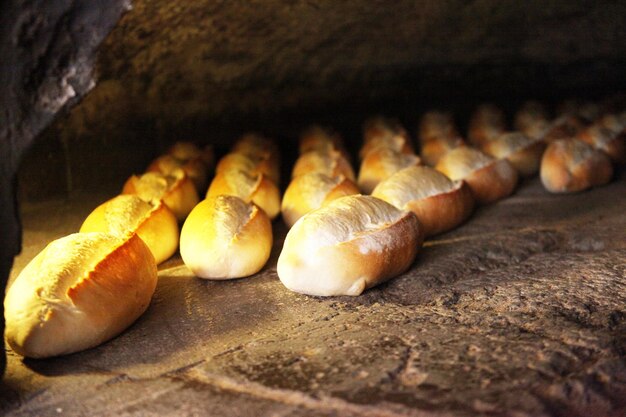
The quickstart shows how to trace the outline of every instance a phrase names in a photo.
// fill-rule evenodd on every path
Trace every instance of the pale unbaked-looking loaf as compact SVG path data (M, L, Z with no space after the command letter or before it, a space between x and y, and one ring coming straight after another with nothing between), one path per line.
M105 202L92 211L85 220L80 229L80 233L95 232L108 233L123 237L129 233L137 233L150 249L158 265L169 258L177 251L179 238L179 229L176 217L167 206L160 202L153 205L142 200L137 195L120 195Z
M301 217L309 212L319 208L333 200L348 195L359 194L359 190L356 184L343 176L331 177L321 173L310 173L295 177L290 183L285 191L281 205L281 210L284 221L290 227Z
M155 172L149 172L139 176L133 175L126 182L123 187L122 194L137 194L142 200L156 205L160 200L173 212L179 222L183 221L191 210L199 201L198 193L193 182L182 170L176 170L170 175L166 175Z
M472 212L474 205L474 199L471 191L463 180L453 182L443 174L430 167L420 166L415 166L400 170L382 182L374 189L372 196L379 198L402 210L409 210L416 214L424 230L426 236L438 234L456 227L468 218Z
M183 261L196 276L209 279L228 279L249 276L259 271L268 260L272 245L272 226L265 212L253 204L247 203L235 196L221 195L205 199L194 208L183 225L180 241L180 250Z
M466 146L461 146L450 151L440 159L435 168L453 180L465 180L468 184L474 195L476 202L484 204L494 202L511 194L514 190L518 180L518 173L507 159L497 160L473 148Z
M554 193L564 193L581 191L591 187L605 184L609 182L613 174L613 168L610 160L606 154L579 140L573 138L553 141L548 146L543 156L541 163L540 175L542 183L547 190Z
M67 354L93 347L116 336L131 324L147 309L157 284L157 269L153 255L141 239L134 233L123 238L103 233L78 233L53 241L28 264L9 288L4 301L7 341L14 351L26 357L41 358Z
M356 195L339 198L319 209L309 213L297 221L287 234L277 265L278 276L286 287L297 292L318 296L347 295L355 296L361 294L364 290L387 280L403 272L411 265L423 240L423 232L415 215L407 211L402 211L379 199L369 196Z

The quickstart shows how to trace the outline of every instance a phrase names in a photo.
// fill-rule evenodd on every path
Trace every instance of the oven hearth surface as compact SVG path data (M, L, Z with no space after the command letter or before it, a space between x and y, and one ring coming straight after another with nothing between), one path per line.
M48 360L24 360L9 350L7 371L0 387L0 411L7 416L89 415L378 416L514 415L521 416L618 416L626 412L626 176L623 171L610 185L574 195L549 195L536 178L521 185L513 196L498 203L479 208L465 225L427 242L408 272L355 298L345 297L316 298L290 292L277 280L276 261L287 229L280 220L274 222L275 242L271 260L259 274L245 279L216 282L195 278L177 256L160 266L158 287L150 308L134 325L118 337L92 350ZM111 195L82 193L67 199L23 206L24 244L11 278L51 240L76 231L87 214Z

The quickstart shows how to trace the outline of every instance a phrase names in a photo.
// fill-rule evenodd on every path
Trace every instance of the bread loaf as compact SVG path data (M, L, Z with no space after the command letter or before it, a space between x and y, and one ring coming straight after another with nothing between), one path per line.
M306 129L301 135L299 141L299 154L303 154L312 151L316 151L327 152L333 150L340 151L343 155L347 157L341 137L336 133L317 125L313 125Z
M279 188L273 182L262 174L252 174L239 170L229 170L218 173L214 178L210 185L206 195L207 198L222 195L227 195L239 197L246 202L251 202L263 209L270 219L273 219L279 214L281 201Z
M310 151L303 154L296 160L292 172L292 178L305 174L312 173L321 173L330 177L343 176L355 182L355 176L354 171L349 161L338 150L333 150L328 152L320 151Z
M147 309L157 284L157 270L155 260L147 246L135 233L122 238L103 233L78 233L53 241L26 266L8 290L4 301L7 341L14 351L26 357L39 358L68 354L93 347L114 337L130 325Z
M202 149L192 142L178 141L169 148L167 152L170 155L184 163L194 160L199 160L204 164L208 171L212 170L215 162L215 157L213 147L211 144L207 145Z
M95 232L101 232L123 237L129 233L137 233L151 251L158 264L170 258L178 249L179 230L176 218L172 212L161 201L153 205L142 200L137 195L120 195L103 203L90 213L83 223L80 229L80 233Z
M547 190L554 193L564 193L581 191L591 187L601 185L609 182L613 173L613 167L607 155L584 142L572 138L568 139L557 140L549 144L542 158L540 173L542 183Z
M271 180L277 185L279 184L280 178L279 166L269 159L269 153L256 154L258 156L236 152L231 152L222 157L219 161L216 167L216 175L224 173L225 171L236 170L243 171L252 176L256 176L258 174L263 174L266 178Z
M208 183L208 176L209 174L208 167L198 158L185 161L178 159L171 155L167 154L155 159L148 167L146 171L149 172L157 172L166 175L175 175L175 171L182 169L193 182L196 188L197 192L204 192Z
M585 129L578 134L577 138L587 143L597 149L602 151L608 155L611 160L617 163L626 163L626 135L620 135L609 129L599 125L595 125Z
M180 241L180 250L183 261L196 276L209 279L228 279L249 276L259 271L268 260L272 245L272 229L270 221L266 214L256 206L233 196L221 195L205 199L194 208L183 225Z
M156 205L161 201L173 212L179 222L183 221L191 210L199 200L198 194L194 184L182 170L176 170L170 175L165 175L154 172L149 172L139 176L134 175L129 178L124 185L122 192L124 194L135 194L145 201Z
M281 210L283 218L289 228L301 217L309 212L319 208L333 200L343 196L356 194L360 193L358 187L350 180L342 176L332 177L319 173L310 173L295 177L290 183L285 192L283 198L281 205Z
M383 200L402 210L412 211L418 217L426 236L442 233L459 225L471 215L474 205L474 198L467 184L462 180L454 182L441 173L432 168L423 166L414 166L400 170L382 182L374 189L372 196Z
M540 140L531 138L519 132L509 132L503 134L492 140L484 144L482 150L486 153L498 159L507 159L515 168L522 177L529 177L538 173L542 155L545 149L545 143Z
M387 178L396 172L409 166L419 165L421 161L418 155L402 153L389 148L380 148L370 152L366 155L361 164L358 176L358 184L363 193L370 194L379 182Z
M278 276L285 287L300 293L322 296L341 295L359 295L366 289L385 281L403 272L411 265L423 239L423 232L415 215L410 212L402 211L379 199L369 196L356 195L339 198L299 219L288 232L277 265Z
M511 194L514 190L518 180L518 174L514 167L505 159L497 160L471 147L461 146L450 151L439 160L435 168L454 181L465 180L471 189L477 203L485 204L497 201Z
M468 139L470 143L478 147L482 147L486 143L504 133L506 126L506 121L504 113L497 106L490 104L482 104L475 110L470 119L468 131Z

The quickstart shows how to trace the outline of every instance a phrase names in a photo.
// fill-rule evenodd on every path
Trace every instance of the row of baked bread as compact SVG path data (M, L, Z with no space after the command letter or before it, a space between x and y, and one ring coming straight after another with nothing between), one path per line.
M84 221L79 232L55 240L47 245L21 272L8 289L4 299L7 342L14 351L24 356L37 358L61 355L93 347L117 335L130 325L147 309L157 285L157 264L170 257L177 250L179 238L178 224L198 201L198 188L204 188L213 164L211 148L199 149L193 144L182 142L175 145L164 155L156 159L144 175L131 177L123 187L123 193L97 207Z

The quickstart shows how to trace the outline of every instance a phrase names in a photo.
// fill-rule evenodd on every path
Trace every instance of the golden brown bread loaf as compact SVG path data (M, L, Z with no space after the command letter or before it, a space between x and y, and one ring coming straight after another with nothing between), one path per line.
M471 215L474 205L474 199L470 189L463 180L454 182L441 173L432 168L424 166L414 166L400 170L382 182L374 189L372 196L383 200L402 210L412 211L418 218L424 230L426 237L447 231L461 224Z
M567 114L559 117L551 122L544 132L543 140L548 143L557 140L570 138L576 136L585 126L584 121L576 116Z
M568 139L557 140L549 144L542 158L540 173L542 183L547 190L554 193L564 193L581 191L591 187L605 184L609 182L613 173L613 167L607 155L584 142L572 138Z
M184 163L195 160L200 161L204 164L208 172L213 168L215 161L215 157L213 147L211 144L207 145L202 149L192 142L178 141L169 148L167 152L170 155Z
M299 156L294 165L292 172L292 178L309 173L321 173L330 177L343 176L355 182L355 174L351 164L340 151L334 150L329 151L309 151Z
M531 137L535 138L537 137L528 134L528 132L533 131L541 124L547 127L548 121L548 113L544 105L540 102L530 100L532 101L526 101L515 114L514 119L514 125L515 129Z
M499 159L507 159L523 177L529 177L538 173L542 155L545 149L545 143L538 139L533 139L519 132L509 132L503 134L492 140L484 144L482 150L487 154Z
M602 151L608 155L611 160L617 163L626 163L626 135L620 135L609 129L599 125L594 125L583 130L578 134L577 139L584 141L595 148Z
M359 194L359 189L353 182L342 176L332 177L319 173L310 173L295 177L290 183L284 194L281 206L282 215L284 220L289 228L301 217L309 212L319 208L333 200L348 195Z
M468 131L468 141L472 144L478 147L482 147L487 142L504 133L506 126L506 119L502 110L492 104L482 104L475 110L470 119Z
M172 155L166 154L157 158L150 164L146 170L146 172L157 172L166 175L174 175L175 171L179 170L183 170L192 181L196 187L196 189L199 193L204 191L208 183L209 168L198 158L185 161L178 159Z
M235 170L243 171L253 176L258 174L262 174L267 178L274 182L274 184L278 185L280 180L279 166L270 159L268 153L259 154L255 156L251 154L247 154L236 152L232 152L223 156L219 161L216 167L216 175L226 171Z
M309 213L297 221L287 234L277 265L278 276L285 287L300 293L322 296L341 295L359 295L366 289L385 281L403 272L411 265L423 240L423 233L417 219L413 213L400 210L381 200L370 196L355 195L340 198L319 209Z
M246 133L237 140L231 149L231 152L236 153L241 153L257 157L262 157L269 160L273 164L279 168L280 162L280 152L278 147L273 140L259 134L253 133Z
M159 201L155 206L145 202L135 195L120 195L103 203L90 213L83 223L80 229L80 233L95 232L107 233L122 237L129 233L137 233L150 249L158 264L170 258L178 249L179 230L176 218L169 208Z
M485 204L497 201L511 194L514 190L518 180L518 174L514 167L506 159L496 160L474 148L463 146L452 150L442 157L435 168L453 180L465 180L471 189L477 203Z
M390 134L385 136L373 136L363 144L359 152L359 157L362 161L369 153L379 151L382 149L390 149L400 153L408 154L412 155L415 154L413 147L408 136L401 134Z
M421 145L432 139L443 137L447 137L451 138L458 137L459 133L455 126L453 118L451 114L447 112L435 111L429 111L420 118L418 129L418 139Z
M223 195L237 196L247 203L251 202L263 209L270 219L273 219L279 214L281 201L279 189L274 182L267 178L262 174L252 174L239 170L229 170L218 173L214 178L210 185L206 195L207 198Z
M147 309L157 284L157 270L155 261L149 249L135 233L122 238L103 233L78 233L53 241L26 266L8 290L4 301L7 341L14 351L26 357L39 358L68 354L96 346L114 337L130 325Z
M329 130L318 125L313 125L304 130L300 136L299 143L299 154L303 154L312 151L319 151L326 152L332 150L338 150L347 157L347 152L345 151L343 141L337 133Z
M387 178L396 172L409 166L419 165L421 161L417 155L399 152L393 149L381 147L368 153L364 158L361 163L358 176L358 184L363 193L370 194L379 182Z
M126 182L123 187L122 194L135 194L145 201L155 205L162 201L174 214L179 222L183 221L194 206L198 203L199 199L194 183L182 170L176 170L170 175L165 175L154 172L149 172L139 176L133 175Z
M180 242L180 250L183 261L196 276L209 279L228 279L249 276L259 271L268 260L272 245L272 227L269 219L263 210L234 196L219 195L205 199L194 208L183 225Z

